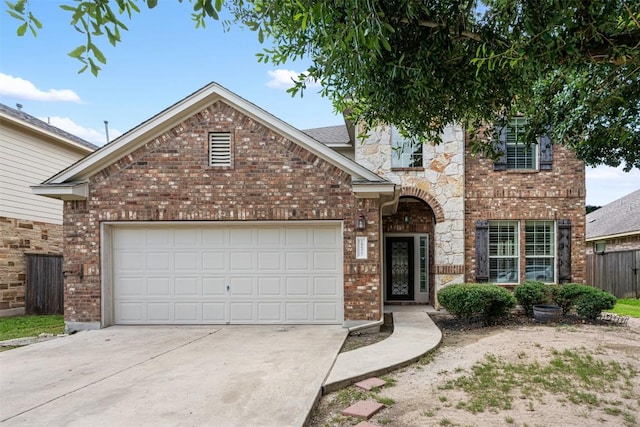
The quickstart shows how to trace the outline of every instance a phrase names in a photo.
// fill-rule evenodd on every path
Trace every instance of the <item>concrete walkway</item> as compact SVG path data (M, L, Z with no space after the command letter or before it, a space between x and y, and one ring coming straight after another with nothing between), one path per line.
M337 390L369 377L383 374L412 363L438 346L442 338L442 332L429 317L427 311L433 311L433 307L417 306L386 306L385 312L393 312L394 331L390 337L377 343L339 354L328 376L323 385L323 394Z

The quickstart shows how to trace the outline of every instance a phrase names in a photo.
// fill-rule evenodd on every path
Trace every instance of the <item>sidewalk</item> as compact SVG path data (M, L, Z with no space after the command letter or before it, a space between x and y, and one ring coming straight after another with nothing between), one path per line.
M417 306L386 306L385 312L393 312L394 330L392 335L386 339L377 343L339 354L323 386L323 394L331 392L372 376L378 376L398 368L412 363L438 346L442 338L442 333L432 320L428 317L427 310L433 311L433 307Z

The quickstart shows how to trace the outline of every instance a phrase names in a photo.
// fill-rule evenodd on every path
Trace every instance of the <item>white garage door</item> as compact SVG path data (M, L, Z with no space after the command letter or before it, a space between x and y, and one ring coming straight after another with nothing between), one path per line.
M326 225L274 225L122 226L114 226L112 232L113 268L113 314L115 324L254 324L258 323L323 324L341 324L343 320L343 285L342 240L340 224L333 223Z

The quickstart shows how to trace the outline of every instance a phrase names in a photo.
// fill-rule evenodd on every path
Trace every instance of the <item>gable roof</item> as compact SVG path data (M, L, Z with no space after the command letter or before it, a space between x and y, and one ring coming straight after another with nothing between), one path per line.
M68 187L71 182L83 182L96 173L160 135L215 102L221 101L240 111L265 126L294 142L337 167L352 175L354 181L361 181L393 185L390 182L348 158L340 154L306 134L218 84L213 82L181 100L64 170L47 180L40 186L33 187L36 193L55 197L55 192L50 189L40 192L45 187Z
M4 104L0 103L0 117L4 119L9 120L24 127L29 128L39 133L53 137L59 141L75 147L87 152L92 152L99 148L98 146L63 130L47 123L21 110L12 108Z
M591 240L640 233L640 189L631 193L606 205L603 207L586 215L586 239Z

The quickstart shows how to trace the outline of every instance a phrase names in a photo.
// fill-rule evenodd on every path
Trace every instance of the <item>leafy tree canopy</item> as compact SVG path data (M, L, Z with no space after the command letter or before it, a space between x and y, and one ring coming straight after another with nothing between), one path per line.
M255 31L260 41L270 38L273 46L258 54L258 60L276 65L304 57L311 58L311 66L299 78L291 93L302 93L309 78L321 82L323 94L331 98L339 111L347 111L367 128L391 122L407 134L419 136L423 141L436 140L446 124L456 122L474 130L486 123L493 124L483 133L474 135L474 150L489 155L495 154L490 134L514 115L528 116L527 142L531 143L546 132L553 141L570 147L587 163L640 168L640 3L636 0L534 0L334 0L177 0L192 7L195 26L204 26L209 20L217 20L224 7L233 19L222 23L226 26L241 24ZM123 21L144 8L154 8L159 0L63 0L61 7L69 12L72 26L86 37L82 45L69 52L96 76L106 60L95 41L105 38L115 46L127 28ZM19 21L18 36L42 28L35 6L27 0L7 1L7 11Z

